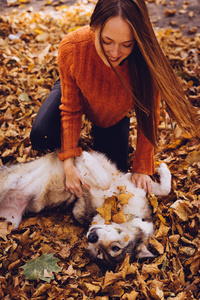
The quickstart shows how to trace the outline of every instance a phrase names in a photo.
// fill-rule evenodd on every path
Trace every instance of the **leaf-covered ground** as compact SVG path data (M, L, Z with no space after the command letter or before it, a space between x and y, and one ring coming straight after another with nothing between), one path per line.
M172 191L168 197L150 198L153 208L154 216L155 234L150 240L151 251L157 256L153 259L142 261L136 261L130 264L128 256L122 265L117 267L115 271L105 273L89 260L86 250L87 241L85 235L86 229L78 225L73 219L69 211L64 207L42 212L36 215L30 214L24 218L18 230L14 230L12 225L2 221L0 223L0 299L8 300L13 299L121 299L134 300L153 299L157 300L170 299L180 300L189 299L200 299L200 228L200 146L199 139L183 133L176 126L175 133L171 129L171 123L164 109L162 109L159 130L159 138L160 148L156 150L156 162L163 161L167 163L173 176L172 183ZM59 75L57 64L57 51L59 43L66 33L78 27L88 23L93 4L86 1L69 7L63 6L53 12L14 12L0 18L0 141L1 165L30 160L43 154L32 150L30 144L29 135L33 121L41 104L45 99ZM200 35L196 34L192 37L183 37L181 30L161 29L156 32L160 43L172 66L179 75L184 87L185 92L200 115L200 68L199 64L200 52ZM35 281L24 279L22 266L32 259L39 257L46 253L51 254L60 259L59 265L63 271L54 274L55 278L49 283L41 280ZM83 119L82 143L85 148L89 147L92 142L90 136L91 124ZM135 149L136 132L134 118L132 118L130 137L130 167Z

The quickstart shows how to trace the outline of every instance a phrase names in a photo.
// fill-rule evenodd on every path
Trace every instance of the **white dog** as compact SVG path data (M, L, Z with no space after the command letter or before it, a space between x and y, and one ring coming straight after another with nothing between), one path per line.
M92 224L87 234L88 240L88 249L94 259L109 268L115 267L118 262L122 262L128 252L132 259L152 256L151 252L147 249L149 236L153 234L153 224L151 220L151 209L144 190L136 188L130 180L131 173L125 174L117 170L116 166L112 163L102 154L95 152L89 153L84 151L81 156L75 159L75 164L84 180L90 187L89 191L84 189L82 197L77 198L69 192L65 191L65 179L62 162L60 162L56 152L42 157L33 161L26 163L0 167L0 216L15 224L16 229L19 225L23 215L28 212L38 212L46 207L57 206L65 202L69 205L74 202L73 213L74 217L83 225ZM102 206L107 198L120 194L119 186L123 189L123 193L131 195L128 202L122 206L123 213L126 218L126 222L119 224L110 220L109 224L105 224L105 219L98 213L96 209ZM152 190L154 194L159 196L169 194L171 187L171 175L165 164L161 164L158 170L160 177L160 184L152 182Z

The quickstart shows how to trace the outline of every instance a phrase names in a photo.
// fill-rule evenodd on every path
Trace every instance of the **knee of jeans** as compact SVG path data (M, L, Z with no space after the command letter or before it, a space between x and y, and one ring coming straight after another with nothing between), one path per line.
M46 137L45 139L45 133L38 129L37 127L33 126L31 131L30 134L30 140L33 148L35 149L42 150L46 150L45 143L46 145L45 141Z

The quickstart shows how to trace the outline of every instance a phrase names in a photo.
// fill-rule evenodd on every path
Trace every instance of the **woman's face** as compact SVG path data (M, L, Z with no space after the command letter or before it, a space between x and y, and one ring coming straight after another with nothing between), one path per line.
M124 20L119 16L111 18L107 21L102 31L101 35L102 45L104 49L106 55L109 61L113 67L117 67L125 58L127 58L132 51L135 41L132 31L131 26ZM99 37L100 27L95 30L95 47L98 54L103 61L107 66L110 66L103 52L100 44Z

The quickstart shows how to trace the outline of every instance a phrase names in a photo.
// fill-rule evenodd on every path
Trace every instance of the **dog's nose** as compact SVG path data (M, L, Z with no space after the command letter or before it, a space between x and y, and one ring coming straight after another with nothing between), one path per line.
M91 232L88 236L88 242L92 243L96 243L98 240L98 236L96 232Z

